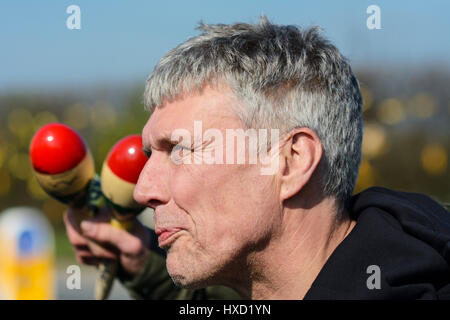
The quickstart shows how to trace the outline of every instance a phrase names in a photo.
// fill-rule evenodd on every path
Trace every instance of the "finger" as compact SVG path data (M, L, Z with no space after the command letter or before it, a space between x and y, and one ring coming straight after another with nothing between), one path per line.
M99 243L98 241L90 240L88 245L90 251L95 257L103 259L110 259L117 260L120 253L118 249L111 245L107 243Z
M81 230L78 229L76 225L73 213L73 211L69 209L69 210L65 211L63 215L63 220L65 225L66 231L69 241L75 249L78 247L82 248L87 246L87 241L80 233Z
M66 230L69 240L73 247L76 255L80 260L80 261L84 261L85 257L91 259L95 257L99 259L105 258L110 259L117 259L118 254L116 249L104 246L94 243L90 240L84 237L81 233L81 229L78 228L76 215L76 211L70 209L65 212L64 217L64 221L66 226Z
M82 230L84 236L97 242L107 244L119 249L122 254L131 255L137 255L141 252L143 248L143 244L141 239L130 233L112 226L108 223L94 223L91 221L84 221L81 225Z

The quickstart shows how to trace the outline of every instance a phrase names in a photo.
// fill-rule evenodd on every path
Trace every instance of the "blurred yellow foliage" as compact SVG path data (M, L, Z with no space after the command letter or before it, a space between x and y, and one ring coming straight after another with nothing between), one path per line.
M436 101L434 97L428 93L419 93L410 99L408 103L408 111L413 115L419 118L425 119L430 117L434 115L437 110L437 105Z
M10 131L16 138L16 145L22 148L26 148L28 146L29 140L33 132L33 118L31 113L29 110L21 108L15 108L9 113L8 118L8 127Z
M358 178L356 183L355 192L359 192L375 184L375 174L374 169L370 163L369 162L369 161L363 158L359 169L359 173Z
M0 197L7 195L9 193L11 186L11 179L7 171L2 169L0 169L0 182L1 180L0 187Z
M378 107L377 113L378 119L382 122L386 124L392 125L397 124L405 120L405 116L406 117L404 104L398 99L394 98L390 98L383 101L381 103Z
M425 171L426 172L431 175L437 175L441 174L445 171L447 167L448 157L445 149L439 144L429 144L422 149L421 156L421 160L422 166Z
M37 200L41 200L48 199L49 197L39 184L35 176L34 175L30 175L27 180L27 190L29 195L33 198Z
M2 167L5 161L7 152L7 146L5 142L1 140L0 139L0 168ZM1 139L1 136L0 138Z
M386 151L387 147L387 135L385 129L381 126L376 123L366 123L364 126L364 132L362 148L362 152L364 157L371 159L377 157L381 155Z
M89 125L89 111L84 104L80 103L76 103L69 106L64 110L63 119L64 123L70 126L76 130L81 130L85 128Z
M58 119L56 115L48 111L43 111L38 113L37 113L34 118L34 128L33 133L37 131L38 129L47 124L50 123L58 122Z
M29 157L30 156L26 153L16 153L9 159L8 166L11 174L15 177L22 180L27 180L31 175L32 174L31 169L31 165Z
M91 123L95 129L101 131L109 129L116 124L117 116L116 112L111 104L101 101L102 102L97 102L92 106L91 111Z
M48 199L44 201L42 206L42 210L52 223L56 224L60 224L62 217L63 212L67 209L67 206L57 201L52 198L48 198Z

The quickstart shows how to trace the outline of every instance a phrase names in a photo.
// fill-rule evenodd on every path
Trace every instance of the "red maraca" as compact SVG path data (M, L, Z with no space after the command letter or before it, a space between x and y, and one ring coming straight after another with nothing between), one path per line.
M114 217L111 222L112 225L120 229L129 230L132 228L133 218L143 210L143 207L134 200L133 195L134 189L140 174L147 160L147 158L142 150L142 141L140 135L131 135L122 139L115 144L110 151L103 165L101 175L101 186L104 197L112 209ZM103 277L98 279L96 286L96 299L104 299L110 291L118 269L118 261L104 266L101 270Z
M124 222L138 214L143 210L143 207L134 200L133 195L134 189L140 174L147 160L146 156L142 150L143 147L140 135L130 135L117 142L110 151L102 167L101 178L102 191L108 203L112 206L116 220Z
M30 156L35 175L42 188L50 195L58 200L67 204L72 203L81 196L87 194L87 189L91 180L94 176L94 166L93 159L88 149L86 144L78 133L68 126L58 123L52 123L46 125L39 129L32 139L30 146Z

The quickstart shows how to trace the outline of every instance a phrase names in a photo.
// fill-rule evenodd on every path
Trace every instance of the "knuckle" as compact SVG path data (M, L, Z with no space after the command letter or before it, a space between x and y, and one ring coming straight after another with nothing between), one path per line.
M138 239L130 239L129 242L128 247L129 251L128 254L133 255L139 255L142 251L143 250L143 246L142 242Z
M69 242L73 245L79 246L86 245L87 243L87 241L80 235L72 230L68 230L67 233L68 238Z
M98 223L92 223L89 228L88 232L87 233L88 237L93 239L100 240L102 236L102 234L100 226L99 227Z

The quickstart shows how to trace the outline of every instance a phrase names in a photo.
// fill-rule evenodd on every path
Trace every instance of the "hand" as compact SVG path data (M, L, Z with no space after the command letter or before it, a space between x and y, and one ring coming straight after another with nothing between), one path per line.
M133 276L143 268L149 254L150 240L150 230L145 227L135 218L132 230L128 231L118 229L109 224L111 213L109 207L102 207L97 215L93 218L84 221L79 225L77 217L81 214L80 209L75 209L70 207L64 214L64 221L68 237L74 249L77 260L80 263L91 265L97 265L102 259L111 259L118 260L122 268L129 276Z

